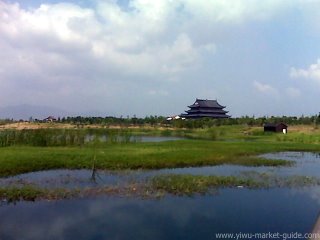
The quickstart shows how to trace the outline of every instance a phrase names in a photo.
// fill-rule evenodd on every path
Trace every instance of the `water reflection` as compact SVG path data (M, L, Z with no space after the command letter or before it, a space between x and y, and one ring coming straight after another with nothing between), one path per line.
M296 189L278 188L254 190L245 189L221 189L211 195L188 197L167 196L159 200L155 199L148 199L101 196L91 198L54 201L19 202L15 205L7 205L4 201L0 206L0 239L23 239L27 240L48 239L138 239L216 239L216 233L260 232L278 232L283 233L298 232L302 233L310 232L319 212L320 202L320 187L315 186ZM251 167L226 165L209 167L166 169L149 171L96 171L96 182L90 180L92 174L91 170L55 170L29 173L0 180L1 185L15 185L34 184L46 187L64 187L68 188L127 184L132 181L142 181L151 176L165 173L207 175L237 175L261 172L267 172L278 176L299 175L318 176L320 164L319 154L310 153L287 152L283 153L261 155L266 158L292 160L297 163L292 167Z
M94 134L87 134L85 137L85 143L88 143L96 141L105 142L125 142L129 143L146 142L160 142L171 141L184 140L187 139L182 137L162 136L151 136L131 135L133 134L127 135L115 135L110 136L106 134L107 135L102 135L98 136Z
M91 199L79 199L70 201L28 203L23 202L13 205L0 207L0 215L3 220L0 223L0 239L52 239L56 240L63 239L175 239L216 239L215 234L221 232L309 232L318 215L319 203L307 195L310 189L302 191L294 191L287 189L257 190L238 189L222 189L218 195L191 197L169 197L159 200L144 200L132 198L102 197Z
M275 172L276 174L285 176L292 175L301 175L319 177L320 175L320 154L318 153L304 152L281 152L279 153L272 153L261 155L261 157L268 159L281 159L285 160L294 161L295 162L295 166L291 167L281 167L275 168Z

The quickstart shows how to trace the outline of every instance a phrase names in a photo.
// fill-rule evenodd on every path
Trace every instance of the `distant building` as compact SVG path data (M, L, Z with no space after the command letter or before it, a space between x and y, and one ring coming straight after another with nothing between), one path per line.
M191 105L187 107L191 108L185 112L187 113L181 114L181 117L189 119L208 118L220 119L221 118L230 118L230 116L226 114L229 111L222 110L226 107L221 105L216 101L218 100L210 100L196 99L196 101Z
M264 124L264 132L283 132L285 135L287 132L287 130L288 126L286 124L282 123L268 123Z
M45 122L54 122L58 120L52 116L50 116L42 120Z
M165 119L168 121L177 120L182 119L180 120L185 120L185 118L183 117L181 117L178 115L174 116L172 116Z

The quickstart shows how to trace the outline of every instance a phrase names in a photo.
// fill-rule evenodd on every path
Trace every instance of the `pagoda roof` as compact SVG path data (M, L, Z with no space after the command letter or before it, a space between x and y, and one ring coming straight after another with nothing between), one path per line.
M186 112L191 114L192 113L209 113L207 114L214 113L227 113L229 112L221 109L202 108L204 109L198 108L193 108L191 109L184 112Z
M217 101L217 100L200 99L196 99L196 101L191 105L187 107L192 108L196 108L200 107L211 108L225 108L225 106L220 105Z
M181 117L190 118L201 118L205 117L212 118L230 118L230 115L223 114L219 114L201 113L199 114L181 114Z

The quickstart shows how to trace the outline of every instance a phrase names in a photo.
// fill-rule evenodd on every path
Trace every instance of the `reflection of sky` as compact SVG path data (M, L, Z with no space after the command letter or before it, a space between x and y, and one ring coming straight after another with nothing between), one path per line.
M146 200L130 198L103 197L92 199L83 199L52 202L42 202L31 203L21 202L16 205L0 206L0 215L5 221L0 221L0 239L52 239L56 240L69 239L195 239L215 239L215 232L253 232L270 231L291 232L309 232L318 214L319 204L303 192L296 192L286 189L258 190L236 189L223 189L217 195L189 197L168 197L158 200Z
M320 188L318 187L314 187L312 188L306 188L308 189L304 191L305 193L306 194L312 198L312 199L316 200L319 205L320 205ZM299 191L298 189L297 191Z
M281 159L285 160L294 161L295 162L295 166L291 167L282 167L274 168L277 170L273 171L277 174L284 175L299 175L310 176L319 177L320 169L320 155L316 153L306 152L283 152L279 153L267 154L261 156L270 159Z
M297 189L276 188L265 190L231 189L222 189L209 196L181 197L168 196L160 200L116 197L102 197L51 202L41 201L35 203L21 202L16 205L7 205L3 202L0 206L0 239L98 239L214 239L216 232L309 232L319 213L320 201L320 187L305 187ZM307 175L318 176L320 159L317 155L310 153L286 153L262 155L267 158L292 160L297 163L292 167L251 167L226 165L210 167L170 169L147 171L98 171L97 185L106 184L117 184L134 180L140 180L152 175L167 173L184 173L208 175L220 174L227 175L248 174L253 171L267 172L277 175ZM1 180L2 182L22 179L27 182L32 182L50 186L95 186L96 184L90 181L91 171L87 170L54 170L25 174L11 178Z

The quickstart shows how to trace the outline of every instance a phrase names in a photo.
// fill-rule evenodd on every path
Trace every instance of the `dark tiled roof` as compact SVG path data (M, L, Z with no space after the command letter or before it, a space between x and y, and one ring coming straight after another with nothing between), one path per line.
M276 127L280 125L282 125L286 127L287 127L287 125L283 123L266 123L265 122L264 127Z
M185 112L187 113L181 115L181 117L196 119L197 118L202 118L206 117L211 118L230 118L230 116L225 114L229 112L224 110L222 110L226 107L221 105L216 101L218 100L212 100L196 99L196 101L191 105L187 107L191 108Z
M219 113L225 114L223 113L227 113L229 112L221 109L204 108L203 108L195 108L185 111L190 114L197 113L208 113L208 114L212 113L216 113L221 114Z
M218 100L210 100L196 99L195 103L194 104L189 106L189 108L196 108L200 107L213 108L224 108L226 107L221 105L216 101Z
M181 114L181 117L190 118L202 118L206 117L211 118L228 118L231 116L224 114L213 114L207 113L209 114L204 113L201 113L197 114Z

